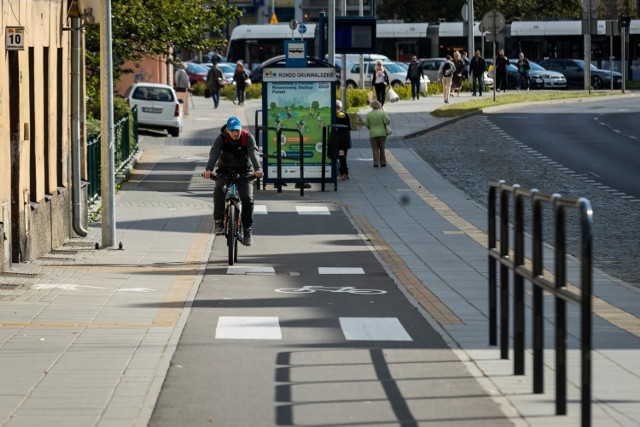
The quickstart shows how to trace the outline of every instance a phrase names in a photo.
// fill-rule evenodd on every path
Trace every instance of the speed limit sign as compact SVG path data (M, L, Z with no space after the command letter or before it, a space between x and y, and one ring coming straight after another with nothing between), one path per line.
M6 27L6 49L12 51L20 50L24 50L24 27Z

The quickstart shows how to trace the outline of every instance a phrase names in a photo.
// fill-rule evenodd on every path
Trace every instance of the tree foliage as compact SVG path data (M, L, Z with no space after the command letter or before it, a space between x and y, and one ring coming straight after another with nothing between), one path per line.
M129 60L137 60L145 56L152 57L163 56L170 60L173 51L183 49L190 51L208 51L214 48L227 45L222 33L228 21L242 15L236 7L229 7L226 0L111 0L112 16L112 51L114 80L118 79L122 74L131 71L121 67ZM100 26L96 24L86 25L85 37L87 80L87 91L90 99L97 99L99 91L100 43Z

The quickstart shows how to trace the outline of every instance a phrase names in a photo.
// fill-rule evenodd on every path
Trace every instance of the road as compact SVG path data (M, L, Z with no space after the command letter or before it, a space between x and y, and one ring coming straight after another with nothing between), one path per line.
M510 183L517 183L526 188L535 188L548 193L559 193L566 196L585 197L590 200L594 209L594 266L635 286L640 288L640 208L640 198L633 195L638 193L640 171L637 167L638 143L629 137L640 134L638 120L629 120L628 110L638 111L638 107L633 105L635 98L628 100L557 104L512 109L474 116L416 138L409 139L405 142L438 172L484 207L487 203L487 182L501 180ZM552 156L561 156L563 147L581 143L576 136L582 132L582 127L588 127L593 134L607 135L597 140L587 133L589 140L603 141L604 147L594 157L604 156L611 163L615 157L611 146L612 142L626 147L627 156L620 156L626 165L607 166L616 174L624 167L626 172L609 180L609 174L604 174L601 167L597 169L599 178L594 177L594 159L583 156L576 156L585 167L578 173L578 166L569 167ZM538 119L554 116L556 125ZM532 146L532 140L540 147L540 151ZM620 134L610 129L620 129ZM604 184L604 176L610 184ZM594 117L605 125L598 124ZM530 122L538 123L535 128Z
M559 164L559 166L571 169L576 176L580 176L612 189L622 197L632 197L640 200L640 169L637 164L640 157L640 122L637 118L640 112L640 106L634 101L624 98L597 103L577 103L569 105L543 106L532 106L503 113L491 115L490 121L523 144Z

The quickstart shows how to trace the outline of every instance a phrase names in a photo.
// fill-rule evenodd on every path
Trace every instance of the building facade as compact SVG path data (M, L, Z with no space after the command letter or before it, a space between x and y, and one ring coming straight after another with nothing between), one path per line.
M3 53L0 62L0 271L8 271L13 264L32 260L62 245L67 238L73 236L70 166L71 160L71 20L67 17L71 0L0 0L3 30L1 49Z

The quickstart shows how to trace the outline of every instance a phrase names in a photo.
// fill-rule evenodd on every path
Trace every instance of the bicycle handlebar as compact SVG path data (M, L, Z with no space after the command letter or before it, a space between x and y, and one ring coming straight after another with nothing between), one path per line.
M210 176L210 179L216 181L222 179L223 177L227 177L232 179L233 180L246 179L247 181L251 181L255 179L257 179L256 178L255 174L251 173L247 174L231 173L227 173L217 174L212 173Z

